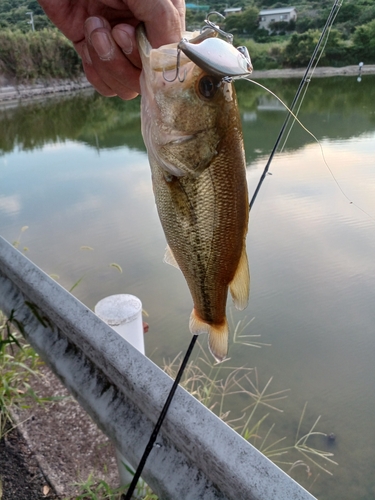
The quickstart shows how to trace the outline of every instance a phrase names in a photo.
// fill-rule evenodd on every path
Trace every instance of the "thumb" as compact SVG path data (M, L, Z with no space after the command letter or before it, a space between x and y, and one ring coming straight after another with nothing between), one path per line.
M157 48L163 45L180 41L182 37L182 31L184 30L185 10L185 5L183 0L154 0L151 2L141 2L138 0L129 0L129 7L137 19L144 22L148 39L153 48Z

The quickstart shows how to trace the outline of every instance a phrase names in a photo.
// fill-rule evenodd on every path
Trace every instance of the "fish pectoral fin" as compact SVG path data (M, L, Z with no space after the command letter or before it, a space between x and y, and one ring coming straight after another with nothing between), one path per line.
M228 342L229 330L226 318L225 317L223 323L219 325L213 324L208 324L198 317L194 308L191 314L189 324L190 332L194 335L198 335L204 333L208 333L208 345L211 353L217 362L221 362L226 359L228 351Z
M169 244L166 248L163 260L163 262L173 266L177 268L178 269L180 269L178 264L171 249L170 250Z
M242 252L236 272L234 277L232 281L229 286L231 295L235 306L237 309L242 310L246 308L248 304L249 296L250 276L245 244L244 244Z

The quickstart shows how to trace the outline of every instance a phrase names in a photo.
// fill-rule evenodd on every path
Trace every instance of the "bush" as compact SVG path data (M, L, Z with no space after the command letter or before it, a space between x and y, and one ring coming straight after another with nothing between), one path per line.
M259 44L252 40L241 40L241 44L240 42L239 45L245 45L248 49L255 70L266 69L276 69L282 67L282 60L285 43L276 42L272 42ZM269 36L268 40L272 39Z
M264 28L259 28L253 33L253 36L254 40L258 43L266 43L270 41L270 36L268 30Z
M6 77L15 79L18 82L32 81L39 78L73 78L79 76L82 72L81 61L72 44L58 31L46 29L36 32L23 33L19 30L13 31L7 29L0 32L0 71Z

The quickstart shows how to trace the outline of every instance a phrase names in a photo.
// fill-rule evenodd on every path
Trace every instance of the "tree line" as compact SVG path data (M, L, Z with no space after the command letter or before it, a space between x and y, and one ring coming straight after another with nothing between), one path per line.
M234 45L246 45L249 49L255 69L264 69L288 67L302 67L307 64L332 6L332 0L300 0L297 7L297 20L289 23L283 22L276 22L271 25L269 31L258 27L259 11L263 9L293 6L294 2L287 0L283 2L275 2L271 0L228 0L224 2L213 0L200 0L199 5L207 4L208 10L222 12L227 7L242 7L241 13L227 16L225 20L220 22L221 27L235 36ZM62 78L70 78L78 76L82 71L80 60L71 43L51 24L36 0L0 0L0 75L19 81L26 81L49 77ZM340 9L319 65L344 66L350 64L375 64L375 0L347 0ZM202 26L207 13L197 9L187 9L187 29L192 29Z

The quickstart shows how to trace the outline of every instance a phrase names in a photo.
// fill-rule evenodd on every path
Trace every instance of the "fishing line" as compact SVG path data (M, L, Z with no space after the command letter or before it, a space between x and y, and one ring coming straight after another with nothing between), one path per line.
M134 492L148 458L153 448L158 435L185 369L198 337L198 335L194 335L191 340L171 389L144 452L136 470L128 490L121 498L123 500L130 500ZM288 116L284 122L259 182L249 205L249 210L251 209L265 177L269 169L271 162L284 133L286 127L291 116L300 123L302 127L306 130L319 142L313 134L304 127L293 112L293 110L305 84L309 82L308 75L324 38L329 31L337 14L342 2L336 0L329 15L325 26L318 41L297 91L290 107ZM252 82L264 88L266 88L256 82ZM276 95L271 92L278 99L282 102ZM319 61L320 55L317 61Z
M316 68L323 54L327 44L333 24L335 20L339 10L338 8L335 13L333 13L332 19L329 24L329 26L325 40L320 50L320 52L312 69L310 77L305 81L305 89L303 94L300 100L298 108L295 114L298 116L301 107L304 100L310 83ZM290 126L283 144L280 149L280 152L282 152L285 146L290 134L295 122L295 119ZM339 7L342 5L342 0L341 3Z
M303 77L291 104L290 109L292 112L300 96L304 86L308 83L310 79L308 76L311 69L317 56L318 52L322 45L324 38L329 31L342 4L342 0L336 0L334 3L325 25L308 64ZM250 211L262 185L274 156L282 138L285 130L289 122L291 114L289 113L282 126L270 155L251 200L249 206Z
M290 108L274 93L269 89L258 82L257 82L246 77L245 79L250 82L262 88L268 92L278 100L288 111L290 116L294 117L294 122L297 121L300 126L316 141L320 148L323 160L332 177L338 188L346 199L357 208L374 220L373 217L358 206L354 204L343 190L334 175L325 157L324 151L323 147L321 143L314 134L305 127L301 121L297 118L297 114L294 114ZM300 103L299 110L302 103ZM285 146L285 140L283 147ZM288 134L289 137L289 131Z
M128 490L127 490L126 494L122 495L121 500L131 500L133 494L139 480L148 457L153 448L158 434L166 415L175 393L194 347L198 337L198 335L194 335L190 343L173 384L166 401L161 412L142 457L136 470L133 478Z

